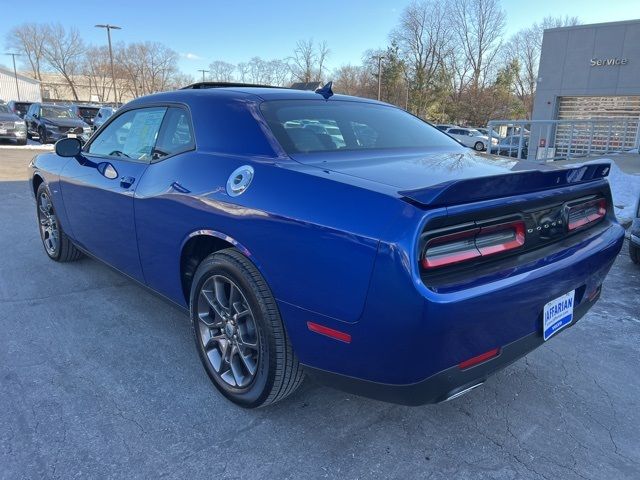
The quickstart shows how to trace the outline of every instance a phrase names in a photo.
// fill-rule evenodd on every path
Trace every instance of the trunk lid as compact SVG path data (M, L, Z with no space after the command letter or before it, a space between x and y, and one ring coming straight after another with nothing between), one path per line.
M523 161L476 152L466 148L455 149L439 149L403 152L375 151L359 152L349 151L291 155L296 161L344 176L385 185L407 200L423 207L431 207L465 203L557 188L571 184L582 183L600 179L608 175L610 167L608 163L592 164L569 168Z

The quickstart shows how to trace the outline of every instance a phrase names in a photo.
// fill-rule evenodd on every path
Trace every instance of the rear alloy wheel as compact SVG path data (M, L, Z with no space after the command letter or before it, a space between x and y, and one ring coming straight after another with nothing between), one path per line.
M474 149L477 151L483 151L485 147L483 142L482 142L479 141L474 144Z
M212 382L223 395L235 403L246 408L260 407L279 401L294 392L303 380L303 372L291 348L274 299L262 276L246 257L234 249L227 249L216 253L203 260L195 273L190 302L192 324L196 345L202 362Z
M73 244L63 231L60 225L56 214L54 208L48 188L43 182L39 187L36 194L37 206L37 214L41 238L46 254L53 260L60 262L68 262L76 260L83 255Z

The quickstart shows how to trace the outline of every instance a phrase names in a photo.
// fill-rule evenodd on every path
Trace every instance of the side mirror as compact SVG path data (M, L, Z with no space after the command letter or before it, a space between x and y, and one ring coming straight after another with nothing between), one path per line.
M55 145L55 152L58 156L65 157L74 157L80 154L82 145L79 139L75 138L64 138L57 141Z

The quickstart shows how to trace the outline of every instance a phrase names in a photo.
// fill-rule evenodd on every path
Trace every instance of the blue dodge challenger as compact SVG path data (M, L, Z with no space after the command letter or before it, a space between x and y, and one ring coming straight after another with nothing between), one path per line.
M474 152L425 122L396 107L366 99L335 95L327 88L314 92L244 85L200 83L181 90L139 98L122 107L83 145L74 137L58 141L54 153L41 153L31 162L29 187L36 197L38 223L45 252L53 260L68 263L87 253L190 312L197 351L213 384L227 398L244 407L266 406L293 393L306 375L346 391L391 402L415 405L452 399L482 384L491 375L577 322L598 299L604 279L623 244L623 230L613 215L607 165L555 168Z

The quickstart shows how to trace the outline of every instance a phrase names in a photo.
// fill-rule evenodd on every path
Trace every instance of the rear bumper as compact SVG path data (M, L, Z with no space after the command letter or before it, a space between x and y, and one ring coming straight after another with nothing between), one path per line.
M441 371L417 383L397 385L369 381L330 372L305 365L305 372L319 383L350 393L387 402L411 406L442 402L482 384L490 376L526 355L544 343L542 332L535 332L501 347L499 355L475 366L465 369L454 366ZM598 299L600 295L600 289L592 299L583 302L575 308L573 321L564 330L572 326L582 318Z
M543 307L550 301L573 290L575 294L574 322L588 311L623 244L625 230L616 223L607 223L586 233L556 244L550 252L517 262L513 267L470 279L469 283L448 291L431 291L418 279L408 276L394 249L381 245L363 314L358 322L347 323L279 301L279 307L296 354L310 372L342 389L399 403L418 404L441 401L454 391L479 381L542 343ZM350 335L350 342L339 341L309 330L306 322L313 322ZM458 364L497 348L502 352L498 357L468 370L460 371Z
M0 134L0 139L7 140L21 140L26 139L26 130L19 131L15 130L17 131L8 131L8 132L4 134Z

